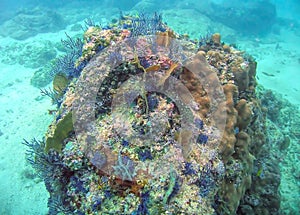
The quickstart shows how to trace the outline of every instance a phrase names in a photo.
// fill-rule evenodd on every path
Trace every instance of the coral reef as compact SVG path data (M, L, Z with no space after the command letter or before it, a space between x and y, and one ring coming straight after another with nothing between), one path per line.
M213 34L203 42L192 40L176 33L163 23L160 15L148 16L141 14L136 17L122 15L119 21L103 28L99 26L90 26L85 33L82 55L75 59L77 66L82 65L75 75L60 76L59 81L53 90L61 94L62 101L52 123L49 127L45 141L25 144L31 148L31 162L46 183L52 180L53 184L46 184L50 195L49 203L50 213L79 214L249 214L277 214L280 202L277 193L280 180L279 173L272 160L265 156L263 147L267 145L266 130L266 114L256 94L256 84L255 77L256 63L254 59L240 51L222 42L220 34ZM45 170L40 168L42 163L46 163L50 173L45 176ZM59 176L52 179L48 175ZM141 29L142 24L147 26Z
M297 153L299 150L299 133L300 117L299 107L291 104L288 100L284 99L282 95L277 94L260 86L258 89L258 94L267 116L267 135L268 141L262 148L260 154L260 158L254 167L257 171L262 170L260 175L258 175L260 179L256 181L256 185L262 182L268 182L269 189L265 190L261 188L257 188L259 196L264 196L269 197L276 192L270 192L279 185L279 194L276 196L280 195L281 199L280 206L280 212L283 214L296 214L299 210L299 198L294 198L296 190L299 190L298 166L299 157ZM274 204L275 194L269 201L268 198L264 198L261 205L273 205L275 209L279 206ZM280 176L281 180L280 186L274 179ZM269 175L265 178L265 173ZM281 175L279 172L280 169Z
M3 45L1 46L2 50L2 53L1 62L7 64L11 65L12 64L19 64L24 66L24 67L36 69L38 68L42 68L50 61L55 58L57 54L56 45L55 43L48 41L34 41L36 42L32 42L12 43L8 45Z
M61 15L54 11L49 10L42 8L37 7L33 9L22 9L18 11L15 17L3 23L3 24L0 28L1 35L6 37L10 37L19 40L24 40L37 34L43 32L55 32L65 27L66 23Z
M274 4L270 2L264 1L248 1L244 2L236 1L232 1L225 4L219 4L212 1L207 1L203 3L198 2L203 5L194 7L202 13L207 15L211 19L224 24L236 30L237 32L248 35L261 35L266 34L272 31L272 26L275 24L277 16L276 12L276 8ZM190 2L190 4L198 4L194 2ZM261 25L257 25L258 22Z
M52 76L49 72L50 70L51 72L51 66L46 64L45 66L35 71L33 75L30 80L30 84L35 87L40 89L45 87L51 82Z

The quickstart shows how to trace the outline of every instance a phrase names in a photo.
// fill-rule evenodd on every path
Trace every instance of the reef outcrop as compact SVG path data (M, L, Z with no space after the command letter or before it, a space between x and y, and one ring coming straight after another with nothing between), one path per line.
M66 22L61 15L54 11L43 8L37 7L33 9L23 9L17 12L17 14L12 18L4 22L0 27L0 31L2 36L8 37L8 36L14 39L20 40L24 40L30 37L34 36L39 33L48 32L55 32L65 27L66 26Z
M92 25L86 32L81 56L74 65L79 76L71 76L70 84L64 91L55 119L50 126L45 141L38 146L39 150L33 150L32 156L43 156L36 161L47 160L47 168L38 168L39 164L34 165L40 172L48 168L48 174L43 174L50 196L49 202L50 214L61 212L68 214L76 212L82 214L257 214L276 214L280 203L277 191L280 181L280 176L275 166L271 164L263 168L257 162L261 157L262 147L267 143L265 122L266 114L256 95L255 60L243 52L223 43L220 34L214 34L204 43L189 39L176 33L163 23L160 15L148 16L142 14L138 17L122 16L118 22L104 28ZM262 196L262 189L269 193ZM60 177L50 177L59 173ZM271 207L268 212L264 207Z

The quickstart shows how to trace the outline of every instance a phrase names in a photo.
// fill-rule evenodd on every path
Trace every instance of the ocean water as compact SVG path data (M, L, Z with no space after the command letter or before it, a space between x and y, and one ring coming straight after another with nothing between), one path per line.
M300 114L299 110L300 100L300 0L244 0L167 0L163 1L153 0L104 0L100 1L94 0L0 0L0 94L1 110L0 127L0 214L6 215L51 214L287 214L295 215L300 213ZM125 17L145 17L153 21L152 16L156 13L162 15L162 22L179 35L181 40L193 41L200 50L207 52L205 48L201 49L201 44L208 45L212 35L219 33L223 43L232 46L231 56L221 53L234 59L234 54L246 51L240 55L247 60L240 65L250 66L253 58L257 63L255 93L251 94L239 84L239 95L237 99L246 99L250 105L258 103L261 108L258 114L254 108L249 111L253 119L247 128L235 127L236 138L243 131L250 134L251 138L246 151L252 153L249 176L250 181L239 197L234 191L224 188L224 183L231 183L228 176L231 166L221 157L215 156L211 166L225 164L225 172L216 174L213 166L211 178L202 185L195 179L194 183L200 185L200 191L195 193L183 186L184 182L192 180L194 176L186 176L177 171L172 188L172 171L169 178L161 180L164 185L156 185L149 183L142 188L135 183L127 185L124 181L131 179L121 176L122 181L110 186L110 190L103 195L98 202L92 198L93 189L101 189L101 181L96 187L89 184L94 176L84 177L95 167L95 175L101 159L99 154L77 166L73 164L88 158L77 154L71 149L77 144L71 145L73 135L63 135L63 154L48 157L45 151L38 151L38 145L46 141L46 133L52 130L50 125L57 127L66 109L59 105L69 102L72 87L61 90L72 80L80 80L82 70L93 58L88 59L91 52L82 50L83 32L93 25L103 30L117 28L132 29L117 24ZM152 109L159 108L162 113L173 105L161 95L156 95L155 99L147 98L146 112L157 113ZM193 204L188 202L184 212L179 212L176 205L183 205L180 192L208 208L214 203L213 210L209 210L204 207L198 213L192 212ZM156 159L152 146L147 145L139 148L137 160L148 161ZM156 129L149 124L150 130L154 132L144 140L155 138L164 129L160 123L165 114L150 122L157 125ZM240 199L224 198L234 209L221 208L222 203L216 199L223 188L222 195L235 195ZM214 138L208 127L206 131L210 134L200 136L197 142L204 143ZM130 189L136 196L126 200L124 193L120 194L120 187ZM120 212L120 205L125 205L137 201L136 209ZM93 36L86 36L85 45L90 42L95 42L101 33L95 31ZM156 199L167 204L161 209L155 209L155 201L145 200L151 198ZM138 61L145 72L157 69L145 64L138 57ZM242 169L233 169L235 180L244 177ZM58 87L52 86L57 74L62 74ZM260 126L254 127L254 116L261 116ZM86 58L80 64L75 71L75 63L83 54ZM162 194L147 194L146 190L158 190L160 186ZM208 143L201 149L205 156L211 148ZM229 68L230 62L228 58L225 64L218 64L219 68ZM157 105L157 97L169 105L163 106ZM264 129L265 134L257 139L258 129ZM71 133L75 129L69 129L63 124L61 130ZM131 153L129 149L123 158L118 158L120 162L130 162L123 160ZM201 158L199 175L203 174L204 169ZM63 57L71 53L74 58L69 61ZM117 158L119 154L114 145L110 145ZM151 28L143 25L138 36L143 36L143 29ZM179 138L183 139L188 133L185 129ZM214 50L223 50L223 45L216 46ZM101 53L102 49L100 45L94 52ZM208 196L201 193L201 189L207 190ZM100 136L106 132L104 124ZM122 148L129 142L121 141ZM114 62L118 60L118 53L113 58ZM108 208L103 209L104 199ZM140 95L139 101L143 101L143 95ZM71 155L67 153L67 146L70 150ZM83 180L77 179L78 173ZM165 170L161 166L162 176ZM169 76L174 71L169 69ZM104 180L104 174L99 179ZM179 114L174 110L173 115ZM219 81L221 86L225 82ZM42 142L30 141L34 139ZM147 148L151 148L151 155ZM65 59L64 63L58 60Z

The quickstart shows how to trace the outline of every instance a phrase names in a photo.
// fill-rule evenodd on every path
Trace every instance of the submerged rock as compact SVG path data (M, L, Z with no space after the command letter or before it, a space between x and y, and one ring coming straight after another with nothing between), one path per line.
M153 16L125 17L104 29L98 27L91 27L87 30L82 53L76 64L84 65L78 77L71 79L57 113L46 135L46 143L40 144L44 151L35 156L51 157L55 154L55 160L49 159L49 174L41 174L45 181L54 181L47 187L50 194L49 207L57 212L72 214L76 211L85 214L225 214L265 212L266 204L275 214L278 210L280 201L277 193L280 177L275 165L260 153L263 145L267 143L266 132L266 116L256 95L256 82L255 77L256 61L242 52L222 43L220 35L215 34L199 47L199 43L176 33L163 23L159 14ZM265 162L265 166L254 162L259 159ZM64 173L58 178L51 178L58 173ZM236 70L240 70L242 77L238 75ZM266 195L270 201L262 200ZM39 171L48 171L45 167ZM57 197L63 201L56 202ZM57 168L53 169L54 163Z
M0 27L0 31L2 36L9 37L19 40L24 40L30 37L37 35L38 33L55 32L62 29L67 25L63 18L60 14L54 11L43 8L37 7L33 9L23 9L17 12L17 14L11 19L3 23Z
M35 69L44 67L45 65L50 63L50 61L57 57L57 51L55 46L56 45L51 42L47 41L46 42L42 41L36 41L31 43L25 42L20 44L16 43L9 44L2 47L3 50L2 55L1 61L2 63L11 65L15 64L19 64L25 67Z

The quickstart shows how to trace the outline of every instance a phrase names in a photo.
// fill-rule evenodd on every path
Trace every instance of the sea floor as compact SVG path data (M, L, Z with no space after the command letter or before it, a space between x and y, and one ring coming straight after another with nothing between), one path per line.
M0 142L1 146L0 155L0 214L9 215L14 214L23 215L46 214L48 194L42 181L37 177L25 158L26 147L20 143L25 139L29 140L33 138L41 139L45 133L49 124L52 120L52 116L47 113L53 108L49 99L42 96L39 89L31 85L30 81L35 71L43 67L43 65L29 67L31 58L24 58L26 54L25 47L30 47L34 50L48 43L57 45L61 38L65 38L65 31L70 35L83 34L79 25L92 14L94 19L104 22L109 21L111 17L116 17L116 9L107 10L98 9L82 10L78 11L70 8L69 10L62 10L57 12L64 14L70 24L60 31L53 33L41 33L22 41L17 40L6 37L0 37L0 85L0 101L1 105L0 114ZM280 94L298 108L300 104L300 47L299 43L300 37L291 29L282 29L277 36L272 34L262 38L256 37L251 38L243 36L219 23L214 23L204 16L192 10L184 10L174 13L170 10L162 11L169 26L179 33L189 33L192 37L207 33L210 24L221 33L223 41L227 43L236 43L239 47L255 57L258 63L257 76L259 84ZM299 197L300 190L299 175L295 177L295 172L299 167L300 150L299 141L293 140L281 162L282 178L280 189L282 200L282 207L284 214L293 214L300 213L299 205L300 205Z

